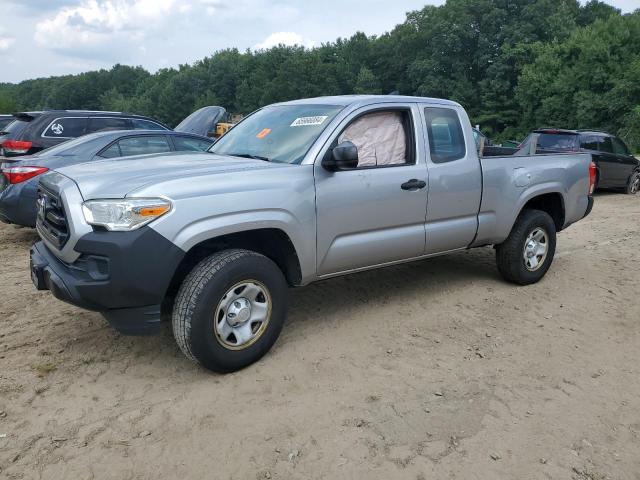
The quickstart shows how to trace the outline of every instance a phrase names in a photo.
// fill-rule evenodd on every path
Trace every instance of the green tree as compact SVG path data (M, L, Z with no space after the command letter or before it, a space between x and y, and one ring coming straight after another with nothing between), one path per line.
M370 69L364 66L360 70L358 74L356 79L356 83L354 89L354 93L359 94L380 94L381 92L380 83L376 77Z
M0 92L0 113L6 114L11 113L16 111L16 104L8 93Z
M620 10L599 0L589 0L580 11L576 20L577 24L580 26L586 26L591 24L598 20L605 20L612 15L620 15Z
M99 97L99 101L100 109L110 111L121 111L126 112L131 111L131 100L126 98L117 88L113 87L107 91Z
M517 96L523 111L522 129L529 129L543 124L569 128L601 128L615 133L622 129L626 122L633 124L633 111L640 102L640 13L625 16L613 15L584 28L576 29L567 40L535 45L535 61L524 67L517 90Z
M640 156L640 105L638 105L626 115L624 119L623 125L619 132L620 136L624 139L633 152L638 156Z
M269 103L304 97L354 93L384 93L396 90L403 94L449 98L461 103L486 132L500 139L522 137L533 127L545 124L572 127L584 126L629 132L635 131L640 71L638 64L638 13L624 16L619 11L598 0L591 0L582 7L578 0L448 0L441 6L430 5L408 13L404 22L381 36L368 36L362 32L310 49L282 46L256 52L231 49L219 51L193 64L164 69L152 74L139 67L116 65L112 68L80 74L30 80L15 84L0 84L0 98L9 99L14 109L73 108L124 110L149 115L173 126L194 110L208 104L219 104L233 113L247 113Z

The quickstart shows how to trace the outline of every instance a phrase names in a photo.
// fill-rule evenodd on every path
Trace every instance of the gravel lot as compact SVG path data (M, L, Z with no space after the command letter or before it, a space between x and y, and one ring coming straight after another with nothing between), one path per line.
M114 332L98 314L81 311L31 287L28 269L28 248L37 239L33 231L1 225L0 233L0 478L85 479L207 478L212 479L398 479L640 479L640 270L640 198L605 192L597 196L594 214L559 235L557 257L547 277L540 284L522 288L503 283L495 267L493 250L485 248L412 264L341 278L294 291L289 322L273 351L257 364L241 372L225 376L214 375L187 361L178 351L168 327L156 337L124 337Z

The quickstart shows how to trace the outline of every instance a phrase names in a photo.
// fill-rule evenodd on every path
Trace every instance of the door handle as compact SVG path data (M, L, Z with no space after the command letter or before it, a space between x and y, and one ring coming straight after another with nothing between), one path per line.
M418 190L426 187L426 182L421 180L415 179L411 179L401 185L402 190L413 191Z

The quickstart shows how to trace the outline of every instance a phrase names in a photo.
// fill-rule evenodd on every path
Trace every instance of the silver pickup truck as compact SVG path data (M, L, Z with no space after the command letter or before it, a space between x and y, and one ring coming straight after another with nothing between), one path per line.
M300 100L268 106L250 115L212 146L210 152L151 155L61 168L42 177L39 190L37 229L42 240L31 249L31 273L37 289L49 289L57 298L101 313L123 333L141 333L159 329L161 317L171 315L175 337L183 353L212 370L226 372L246 367L266 353L275 342L286 320L288 287L306 285L317 280L481 246L495 245L498 270L506 280L523 285L540 281L551 265L556 246L556 233L590 213L596 173L589 154L564 154L478 158L469 117L459 104L446 100L397 96L342 96Z

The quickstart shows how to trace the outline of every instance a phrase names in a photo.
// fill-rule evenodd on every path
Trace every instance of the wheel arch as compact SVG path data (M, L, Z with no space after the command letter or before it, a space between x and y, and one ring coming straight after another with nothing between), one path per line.
M530 209L534 209L543 211L549 214L553 220L557 231L561 231L564 227L566 219L565 202L563 195L559 192L555 191L550 191L552 192L540 193L535 195L526 200L518 212L516 218L525 210Z
M636 176L640 176L640 165L633 169L633 170L627 179L625 188L628 194L629 193L634 193L631 191L632 183L632 182ZM636 189L635 193L639 192Z
M199 262L210 255L220 251L235 248L245 249L259 253L271 259L282 271L288 284L292 286L300 285L302 281L302 274L300 262L296 249L289 235L280 228L259 228L251 230L243 230L212 237L200 241L189 249L178 266L173 276L167 293L167 297L173 297L188 274Z

